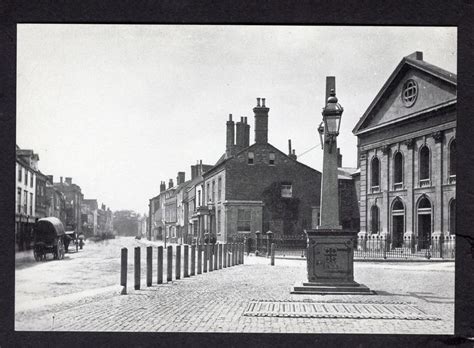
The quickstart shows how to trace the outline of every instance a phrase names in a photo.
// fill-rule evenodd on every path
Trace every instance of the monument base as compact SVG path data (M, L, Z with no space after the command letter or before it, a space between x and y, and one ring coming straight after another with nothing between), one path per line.
M326 295L333 294L344 295L348 294L355 295L370 295L377 294L372 290L371 290L366 286L362 284L355 282L348 283L332 282L334 283L329 282L325 283L321 282L299 282L292 287L290 291L291 294L313 294Z
M295 284L291 289L291 294L376 294L366 286L358 283L354 281L353 270L353 259L354 247L357 236L357 232L340 230L339 228L327 228L321 227L314 230L305 230L307 237L308 244L307 251L307 261L308 281Z

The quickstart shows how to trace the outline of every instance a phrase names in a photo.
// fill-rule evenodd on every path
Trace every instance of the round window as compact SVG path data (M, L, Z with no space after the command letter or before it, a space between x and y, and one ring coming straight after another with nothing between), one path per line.
M412 79L408 80L404 83L401 97L403 102L406 107L411 107L416 101L418 93L418 87L416 82Z

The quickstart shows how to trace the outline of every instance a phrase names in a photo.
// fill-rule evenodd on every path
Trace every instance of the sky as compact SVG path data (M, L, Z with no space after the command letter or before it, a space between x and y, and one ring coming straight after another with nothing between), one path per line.
M17 41L17 144L24 149L32 149L40 156L39 169L59 182L59 177L69 177L81 187L85 198L95 199L114 210L131 209L141 214L147 213L149 200L158 194L160 182L172 179L176 183L177 171L186 171L186 179L190 179L190 166L202 160L204 164L214 164L225 151L226 121L231 112L235 121L246 115L250 126L250 143L254 143L254 119L252 110L258 97L266 98L266 104L269 109L269 142L287 154L290 138L299 161L318 170L322 171L322 152L317 128L322 119L321 110L324 105L326 76L336 76L336 94L344 110L338 142L343 158L343 166L355 167L357 163L357 139L352 133L353 128L402 58L416 51L422 51L425 61L452 72L457 73L457 28L451 27L261 26L140 25L18 24Z

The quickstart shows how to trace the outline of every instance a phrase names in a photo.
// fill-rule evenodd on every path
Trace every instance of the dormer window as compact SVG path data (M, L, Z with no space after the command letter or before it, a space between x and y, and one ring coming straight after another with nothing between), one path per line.
M275 163L275 153L269 153L269 163L270 165L274 165Z
M253 165L254 163L254 152L248 152L248 164Z

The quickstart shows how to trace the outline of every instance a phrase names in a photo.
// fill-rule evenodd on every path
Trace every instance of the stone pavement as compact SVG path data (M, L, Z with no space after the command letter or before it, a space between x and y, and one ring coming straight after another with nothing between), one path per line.
M454 334L454 263L402 263L355 263L355 279L376 291L378 295L290 295L290 288L295 282L305 280L306 262L292 260L277 260L275 266L270 266L268 259L251 256L245 258L245 264L160 285L136 291L129 289L129 295L112 295L62 310L57 307L54 312L54 329L52 321L52 312L17 323L16 330L97 331L203 332L289 333L374 333L397 334ZM327 301L338 299L357 302L396 301L412 303L431 316L438 316L441 320L352 319L328 318L251 317L242 315L251 300L300 300L307 299Z

